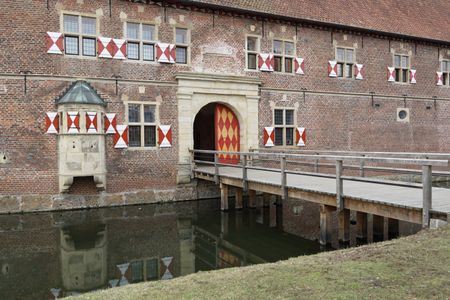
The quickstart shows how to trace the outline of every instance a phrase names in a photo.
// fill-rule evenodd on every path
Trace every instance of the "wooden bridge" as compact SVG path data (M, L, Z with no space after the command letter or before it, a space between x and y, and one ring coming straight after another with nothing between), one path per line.
M320 241L323 245L330 241L330 225L331 214L336 211L339 215L339 227L344 237L348 236L351 212L357 214L356 218L365 228L373 225L373 215L377 216L420 224L425 228L430 225L430 219L438 219L448 221L450 217L450 189L432 187L432 176L450 176L450 172L445 170L449 164L450 154L440 154L371 152L302 151L279 152L264 149L247 152L225 152L202 150L191 150L192 177L220 184L222 210L228 210L228 195L229 187L235 187L236 208L243 208L242 198L243 192L248 192L250 208L255 206L256 192L261 192L281 196L281 199L299 199L316 203L321 205L320 216ZM421 177L421 184L384 179L388 173L416 175ZM223 163L231 156L239 162L235 164ZM383 179L374 175L378 173L384 174ZM311 168L312 173L300 169ZM332 173L319 171L323 171L334 169ZM432 170L439 167L440 171ZM372 174L371 178L366 176Z

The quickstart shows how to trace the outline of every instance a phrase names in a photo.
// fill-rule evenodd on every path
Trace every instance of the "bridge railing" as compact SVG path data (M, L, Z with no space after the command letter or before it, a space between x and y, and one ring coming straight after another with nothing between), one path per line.
M422 223L423 227L428 227L430 219L430 210L432 206L432 183L433 167L448 167L450 154L436 154L435 159L428 158L432 155L415 156L402 153L397 157L391 153L383 153L375 152L362 154L362 152L356 153L331 152L323 153L318 152L312 153L295 153L267 151L231 152L207 150L190 150L191 154L191 169L193 177L197 164L208 165L214 166L214 179L217 185L220 180L220 167L225 166L242 169L243 190L248 190L248 170L257 170L275 172L280 173L280 182L282 199L288 199L287 174L305 175L328 178L335 178L336 182L336 206L338 210L344 209L344 205L343 184L344 180L388 185L403 186L413 188L422 189L423 199L423 210ZM359 176L343 176L344 161L356 161L360 163L360 166L366 163L379 163L396 165L417 166L421 167L421 184L364 177L364 173ZM298 161L312 161L315 163L319 160L334 161L335 174L316 173L288 170L287 163L298 163ZM254 166L249 162L263 157L279 161L279 168L273 168ZM224 157L231 156L238 157L239 162L233 164L221 161L220 156ZM205 154L213 155L213 161L195 159ZM402 171L398 168L381 168L385 171Z

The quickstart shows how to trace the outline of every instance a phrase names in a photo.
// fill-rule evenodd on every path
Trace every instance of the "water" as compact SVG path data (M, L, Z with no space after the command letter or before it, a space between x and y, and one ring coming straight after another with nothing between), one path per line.
M194 272L277 261L292 257L320 252L319 242L306 240L283 231L281 207L238 211L221 214L218 200L202 201L64 212L0 216L0 299L52 299L85 292L144 281L169 279L189 274Z

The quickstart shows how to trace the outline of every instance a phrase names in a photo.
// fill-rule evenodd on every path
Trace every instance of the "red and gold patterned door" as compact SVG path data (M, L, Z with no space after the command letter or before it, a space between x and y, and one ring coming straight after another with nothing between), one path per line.
M216 149L217 151L234 152L240 152L240 137L239 122L236 116L231 109L221 104L217 104L215 110L215 131ZM239 163L239 155L235 154L231 155L227 154L219 154L219 163L228 163L235 164Z

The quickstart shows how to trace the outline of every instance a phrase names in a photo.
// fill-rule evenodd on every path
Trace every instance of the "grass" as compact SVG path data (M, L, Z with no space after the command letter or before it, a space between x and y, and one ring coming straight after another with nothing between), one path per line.
M152 282L99 291L81 295L78 299L233 299L393 299L450 299L450 226L436 230L428 230L406 238L349 249L290 259L282 262L208 272L202 272L178 278L168 281Z

